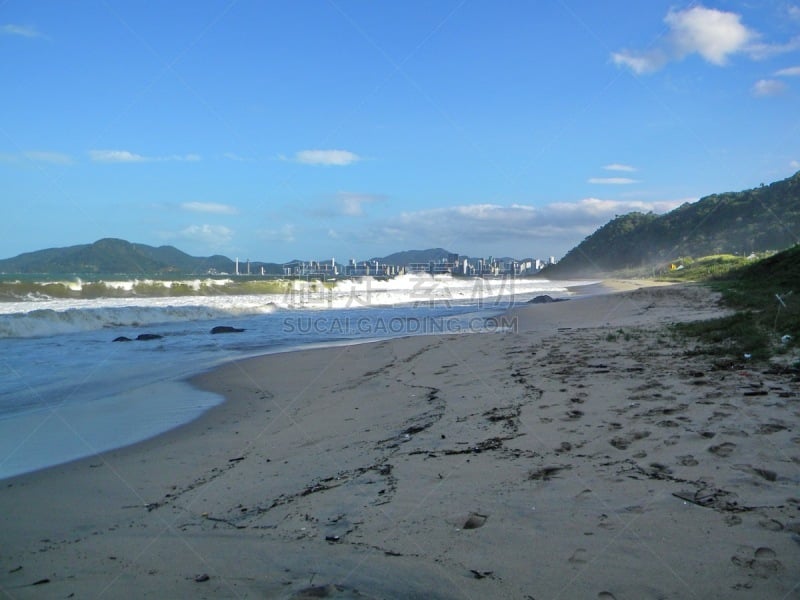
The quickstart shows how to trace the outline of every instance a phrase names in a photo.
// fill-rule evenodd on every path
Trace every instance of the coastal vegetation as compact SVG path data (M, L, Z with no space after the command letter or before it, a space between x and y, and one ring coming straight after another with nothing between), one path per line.
M736 268L729 268L720 274L698 278L722 294L723 302L735 311L732 315L710 320L676 325L675 330L680 334L698 339L701 344L695 351L727 357L736 361L749 360L764 360L780 355L793 356L799 346L800 334L800 245L796 245L790 249Z

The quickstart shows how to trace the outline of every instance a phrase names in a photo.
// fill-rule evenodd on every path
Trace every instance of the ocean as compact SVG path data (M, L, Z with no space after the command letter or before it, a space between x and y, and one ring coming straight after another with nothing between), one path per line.
M186 382L189 377L235 359L314 346L352 343L400 336L501 330L512 325L501 318L507 309L544 293L558 298L570 295L564 282L524 279L466 279L447 276L407 275L388 280L363 279L332 282L292 281L243 277L224 277L189 279L121 278L106 280L88 277L47 278L0 276L0 479L10 477L139 442L192 420L224 400L220 397L194 388ZM231 327L243 331L211 334L212 327ZM146 333L151 339L136 339Z

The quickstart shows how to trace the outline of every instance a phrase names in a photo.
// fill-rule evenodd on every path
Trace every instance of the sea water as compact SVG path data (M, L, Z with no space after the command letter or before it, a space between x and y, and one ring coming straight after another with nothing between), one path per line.
M540 294L568 296L565 283L519 279L470 279L408 275L383 282L367 278L327 283L300 281L286 282L230 279L163 281L137 279L87 282L80 278L40 281L9 278L0 281L0 479L136 443L190 421L223 400L219 396L193 388L185 381L191 376L233 359L318 345L338 344L409 335L490 331L509 326L499 316L510 307ZM230 326L244 331L224 334L210 334L215 326ZM135 340L143 332L158 336L145 341ZM114 342L119 336L132 340Z

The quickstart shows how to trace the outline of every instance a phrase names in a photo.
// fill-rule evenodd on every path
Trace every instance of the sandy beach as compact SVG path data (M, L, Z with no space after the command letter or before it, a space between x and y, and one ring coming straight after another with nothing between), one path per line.
M225 395L227 401L190 424L138 445L0 482L0 595L10 598L457 598L566 599L800 598L800 381L791 374L770 371L763 365L718 365L709 357L687 357L687 343L670 335L668 324L722 314L717 298L703 286L642 287L642 282L608 282L609 289L627 290L514 309L506 318L514 326L504 333L424 336L267 356L233 363L194 379L195 385Z

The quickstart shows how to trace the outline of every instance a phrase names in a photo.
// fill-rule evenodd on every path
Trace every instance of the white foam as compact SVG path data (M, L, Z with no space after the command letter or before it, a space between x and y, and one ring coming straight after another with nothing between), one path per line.
M537 293L565 294L564 283L543 280L459 278L421 274L409 274L386 280L378 280L369 277L339 281L333 286L304 281L284 282L288 291L282 294L231 294L142 297L75 299L38 297L30 300L0 303L0 338L36 337L89 331L112 327L149 325L171 322L184 322L263 314L279 309L307 310L344 309L406 305L441 306L508 304L525 299ZM194 290L207 289L208 279L157 283L161 285L190 285ZM139 280L106 282L106 286L132 290ZM214 285L224 284L233 280L213 280ZM71 285L83 285L79 280Z

